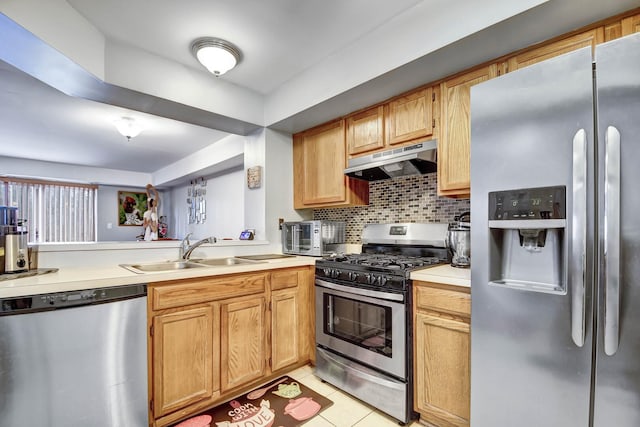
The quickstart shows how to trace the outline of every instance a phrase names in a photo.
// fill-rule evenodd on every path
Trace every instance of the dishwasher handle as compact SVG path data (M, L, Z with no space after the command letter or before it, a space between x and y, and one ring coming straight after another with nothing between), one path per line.
M146 297L147 293L147 284L135 284L129 285L88 289L73 291L58 292L0 299L0 316L14 315L70 308L88 305L93 305L107 303L141 297Z

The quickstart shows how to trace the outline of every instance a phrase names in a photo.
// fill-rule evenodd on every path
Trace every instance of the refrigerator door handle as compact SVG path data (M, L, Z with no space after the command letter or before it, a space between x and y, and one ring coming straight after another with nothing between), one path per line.
M584 129L579 129L573 139L573 179L572 244L572 251L570 259L571 315L571 335L576 346L581 347L585 344L585 326L586 320L585 305L585 278L586 240L587 184L587 154L586 133Z
M605 135L605 176L604 203L605 207L604 220L604 252L605 276L604 297L605 301L604 330L604 351L606 355L611 356L617 352L619 341L619 307L620 269L620 245L619 241L620 231L620 133L614 126L608 126Z

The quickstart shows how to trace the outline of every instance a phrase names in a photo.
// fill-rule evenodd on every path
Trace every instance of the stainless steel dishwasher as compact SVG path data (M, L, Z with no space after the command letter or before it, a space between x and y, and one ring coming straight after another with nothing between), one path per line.
M142 284L12 298L0 299L0 426L34 425L56 427L90 426L95 427L148 427L146 309L146 285Z

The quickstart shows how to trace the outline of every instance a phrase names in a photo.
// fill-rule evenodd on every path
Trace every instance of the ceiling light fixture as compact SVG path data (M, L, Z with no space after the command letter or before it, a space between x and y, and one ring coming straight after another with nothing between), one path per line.
M192 42L191 47L191 51L201 64L217 77L234 68L241 58L241 53L235 46L225 40L209 37L203 37Z
M120 134L126 137L128 141L140 134L144 130L140 123L133 118L129 117L123 117L113 122Z

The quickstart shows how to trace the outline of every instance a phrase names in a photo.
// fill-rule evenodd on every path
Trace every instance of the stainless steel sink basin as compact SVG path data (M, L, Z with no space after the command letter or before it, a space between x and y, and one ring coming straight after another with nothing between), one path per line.
M295 256L296 255L282 254L262 254L258 255L245 255L243 256L239 255L235 257L238 258L249 260L270 260L275 259L290 258L294 258Z
M144 263L134 264L121 264L120 266L136 273L156 272L171 271L193 268L201 268L205 267L204 265L190 261L167 261L165 262Z
M234 257L228 257L224 258L202 259L194 259L190 261L201 265L212 266L227 266L247 264L255 264L259 262L255 261L243 259Z

